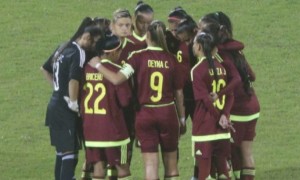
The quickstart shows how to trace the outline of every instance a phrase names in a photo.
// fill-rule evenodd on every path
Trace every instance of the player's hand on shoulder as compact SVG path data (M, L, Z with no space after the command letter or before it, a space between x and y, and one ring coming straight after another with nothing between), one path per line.
M97 56L93 57L88 63L89 65L95 68L96 68L96 65L100 63L100 58Z
M64 96L64 100L67 102L69 109L75 112L79 112L79 108L77 100L73 101L67 96Z

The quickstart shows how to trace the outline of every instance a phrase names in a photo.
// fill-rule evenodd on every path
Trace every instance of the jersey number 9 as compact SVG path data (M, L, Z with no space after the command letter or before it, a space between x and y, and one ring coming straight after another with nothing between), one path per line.
M152 102L159 102L161 100L162 96L163 80L163 76L161 72L155 71L157 72L153 72L150 77L150 85L151 89L157 93L155 97L153 94L150 98Z

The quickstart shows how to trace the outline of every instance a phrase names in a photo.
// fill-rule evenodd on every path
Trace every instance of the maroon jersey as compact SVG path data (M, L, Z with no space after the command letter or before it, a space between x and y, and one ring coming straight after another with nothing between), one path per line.
M135 50L139 50L144 49L147 47L146 40L146 35L145 35L142 37L141 37L134 32L136 31L133 31L131 36L127 36L129 37L127 38L135 44Z
M218 92L222 89L226 87L228 81L227 78L227 73L224 67L216 60L214 62L217 72L218 79L217 80L214 78L213 71L209 66L208 61L203 57L194 67L191 71L191 77L193 85L193 89L195 100L196 105L194 114L193 119L193 127L192 132L193 136L192 139L194 142L201 141L209 141L221 139L226 139L230 138L230 134L227 130L223 130L218 124L219 119L221 114L225 114L229 118L229 112L232 105L233 99L231 94L226 94L222 96L214 103L210 100L209 96L211 92Z
M184 84L179 72L176 63L176 58L171 54L164 51L160 48L156 47L149 47L143 50L137 51L132 53L128 60L128 62L135 71L134 76L135 86L139 103L141 105L148 104L152 104L152 105L169 103L174 101L174 89L182 89Z
M252 91L251 95L247 94L243 86L243 82L241 81L237 81L233 91L234 93L234 101L230 114L231 114L230 119L234 121L248 121L256 119L259 117L260 106L256 95L253 88L253 93ZM219 46L218 47L220 54L223 58L225 62L233 64L233 60L232 62L230 51L238 51L241 53L242 49L243 51L244 46L241 42L234 40L225 43ZM251 82L255 81L255 75L251 68L249 64L247 64L247 69L249 78ZM233 74L235 75L232 76L241 76Z
M124 64L128 59L128 55L129 57L130 53L137 50L140 50L136 48L138 48L134 43L134 42L127 38L125 38L122 44L122 51L121 51L119 59L118 64Z
M87 147L107 147L124 145L129 142L128 134L124 118L123 116L122 107L128 105L131 94L128 82L125 82L120 85L115 86L110 82L104 78L102 74L98 73L96 69L91 67L90 65L86 65L84 72L84 85L82 90L81 101L81 112L83 120L83 125L85 141ZM102 60L101 63L107 68L115 72L119 71L120 67L108 60Z

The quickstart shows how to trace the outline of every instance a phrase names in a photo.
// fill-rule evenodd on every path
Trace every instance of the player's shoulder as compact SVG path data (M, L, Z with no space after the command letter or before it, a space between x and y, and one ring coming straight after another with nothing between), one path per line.
M122 67L118 64L115 63L110 60L106 59L103 59L99 62L101 62L101 64L110 69L114 71L119 71Z
M145 49L141 49L139 50L133 51L129 54L128 59L133 58L133 57L142 55L148 51L148 50L146 47Z

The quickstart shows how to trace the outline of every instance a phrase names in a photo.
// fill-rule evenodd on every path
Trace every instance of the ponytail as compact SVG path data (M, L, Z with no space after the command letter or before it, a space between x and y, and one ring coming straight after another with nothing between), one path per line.
M82 21L76 32L74 34L70 39L70 40L60 46L56 51L52 59L52 61L53 63L57 61L59 56L60 56L64 49L65 49L74 41L78 38L84 33L86 28L90 26L94 25L94 23L93 19L89 17L85 17Z
M219 79L217 73L217 72L212 55L212 52L215 47L216 47L216 43L215 40L211 34L203 32L201 32L196 38L197 43L201 44L202 48L203 48L203 52L208 62L209 66L213 71L214 79L217 81Z
M165 51L169 52L168 47L166 41L166 35L165 37L166 31L166 27L164 23L160 21L154 19L148 28L149 33L150 31L151 41L153 41L158 46L162 48Z

